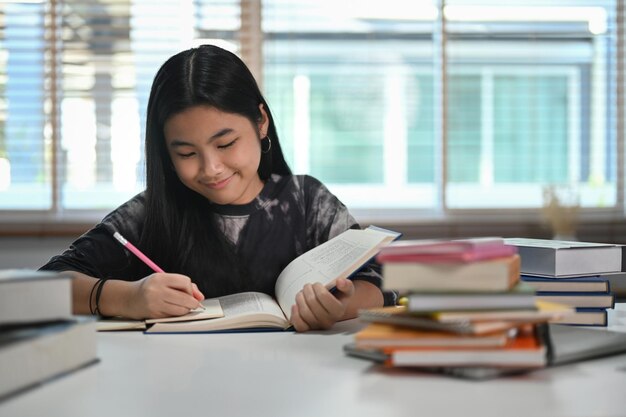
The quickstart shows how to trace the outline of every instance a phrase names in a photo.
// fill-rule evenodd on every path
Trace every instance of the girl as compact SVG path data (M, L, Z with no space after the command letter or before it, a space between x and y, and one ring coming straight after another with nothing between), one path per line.
M147 178L145 191L116 209L72 244L63 254L54 257L41 269L73 272L73 309L76 314L90 313L139 319L182 315L197 307L202 299L245 291L259 291L273 295L275 281L280 271L294 258L348 229L359 227L343 204L313 177L292 175L283 155L271 112L248 68L236 55L214 46L206 45L179 53L167 60L155 76L148 104L146 139ZM306 285L297 295L290 319L297 331L330 328L336 321L355 317L358 309L394 303L393 294L382 295L379 274L368 266L352 280L338 280L335 295L319 284ZM111 237L116 230L138 247L167 272L155 274Z

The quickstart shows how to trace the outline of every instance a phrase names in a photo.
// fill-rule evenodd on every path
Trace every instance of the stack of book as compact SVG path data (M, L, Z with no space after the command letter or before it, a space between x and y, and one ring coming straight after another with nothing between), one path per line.
M355 335L355 341L345 348L349 354L383 360L388 365L443 369L458 374L464 374L497 370L521 371L546 366L546 347L540 331L547 321L573 310L569 307L536 300L534 289L520 281L520 259L515 246L506 245L502 238L478 238L448 241L400 241L383 248L376 259L382 264L384 288L402 293L403 306L360 311L359 318L369 324Z
M72 306L70 277L62 274L24 270L0 270L0 370L0 401L29 388L33 387L97 361L96 338L96 323L92 318L72 316L71 312Z
M614 308L614 298L609 277L621 275L623 246L610 244L521 238L505 239L506 243L517 247L521 258L521 280L536 290L538 299L565 304L575 308L573 312L553 321L561 324L607 326L607 309Z

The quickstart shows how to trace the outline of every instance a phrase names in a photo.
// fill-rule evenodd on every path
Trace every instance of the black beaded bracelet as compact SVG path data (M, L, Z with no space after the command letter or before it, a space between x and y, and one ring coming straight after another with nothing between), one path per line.
M93 306L93 304L94 304L92 300L94 300L94 292L102 280L100 279L96 281L92 287L89 297L89 309L91 314L95 316L96 312Z
M106 279L101 279L96 283L97 287L95 297L95 307L94 312L96 315L100 315L102 316L99 305L101 295L103 287L106 282Z
M89 297L89 310L92 315L101 315L99 305L100 298L102 291L102 289L106 281L105 277L100 279L98 279L91 289ZM95 291L95 297L93 296Z

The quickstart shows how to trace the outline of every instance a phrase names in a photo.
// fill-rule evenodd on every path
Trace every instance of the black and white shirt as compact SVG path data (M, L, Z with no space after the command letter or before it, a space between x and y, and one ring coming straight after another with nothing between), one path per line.
M292 260L298 256L350 228L359 228L358 224L342 203L320 182L313 177L304 175L282 176L274 174L266 182L261 192L251 203L243 205L219 205L211 204L206 216L213 216L227 239L234 244L238 259L250 272L238 288L227 285L207 285L211 277L211 253L206 253L207 267L202 271L191 271L187 270L171 271L187 275L194 281L207 298L221 296L233 291L258 291L273 295L275 282L282 269ZM128 280L139 280L150 273L144 265L125 249L113 238L112 233L118 231L131 242L140 242L145 212L144 196L142 192L108 215L98 224L79 238L63 253L54 257L40 269L61 271L66 270L77 271L99 278L110 278ZM381 287L380 265L371 262L354 275L353 279L365 280ZM395 304L395 293L384 292L385 305Z

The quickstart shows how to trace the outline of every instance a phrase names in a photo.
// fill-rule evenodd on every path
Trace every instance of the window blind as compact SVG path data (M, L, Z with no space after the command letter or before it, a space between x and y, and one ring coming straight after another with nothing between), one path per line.
M265 41L265 73L266 91L279 121L287 157L297 172L307 172L321 179L351 208L430 208L436 205L434 175L434 132L432 128L434 98L433 75L433 27L436 10L432 1L361 2L357 8L350 1L297 1L268 0L263 2L263 22Z
M46 81L51 69L50 62L46 60L46 35L48 37L46 19L49 10L44 3L20 2L7 2L2 4L0 42L0 209L48 209L52 207L52 181L50 160L51 152L49 131L46 127L50 121L46 119L46 112L50 104Z
M616 208L622 204L617 197L622 179L614 175L620 159L615 130L621 115L616 114L617 84L616 1L507 0L487 1L460 0L403 2L364 2L356 9L346 1L291 2L270 0L263 2L267 92L278 106L289 157L296 168L312 173L329 185L351 207L391 209L399 208L428 209L448 211L540 208L544 203L544 193L548 185L563 189L576 196L574 203L589 208ZM441 103L446 103L444 133L438 130ZM437 61L441 37L445 43L445 65ZM441 13L445 22L445 34L437 33ZM438 184L440 171L445 171L445 185ZM437 84L445 70L445 89ZM445 157L437 153L445 149Z
M563 204L576 204L590 208L613 207L618 206L617 191L620 187L614 171L618 161L616 128L619 117L615 111L617 84L616 1L490 1L451 0L446 2L448 35L449 121L448 131L447 202L450 209L536 208L543 205L547 188L552 187L562 194Z
M548 187L570 191L574 202L589 210L623 211L624 24L622 3L615 0L473 0L365 1L356 6L348 0L86 0L49 1L5 1L0 4L0 221L8 214L52 212L52 218L110 210L143 189L145 110L152 78L165 59L184 48L204 43L218 44L239 54L254 72L271 105L287 159L295 172L312 174L322 180L355 212L396 220L398 214L414 220L430 213L481 213L506 210L540 210Z
M0 17L3 23L0 63L1 67L0 160L0 210L50 210L59 211L111 209L142 190L144 172L143 143L146 109L150 86L155 73L165 60L178 51L203 43L216 43L237 51L240 14L239 1L217 1L167 0L156 2L144 0L59 0L51 2L5 2L0 5Z

